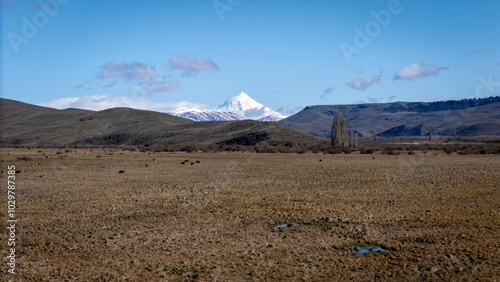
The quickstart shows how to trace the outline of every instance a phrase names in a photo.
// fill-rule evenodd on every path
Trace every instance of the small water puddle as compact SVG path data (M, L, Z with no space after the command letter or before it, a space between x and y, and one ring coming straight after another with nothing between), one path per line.
M282 225L278 225L273 228L276 230L277 230L281 228L282 229L288 227L292 226L290 225L292 224L280 224Z
M385 249L380 246L373 245L359 246L351 245L349 249L346 253L355 253L364 254L372 252L390 252L389 250Z

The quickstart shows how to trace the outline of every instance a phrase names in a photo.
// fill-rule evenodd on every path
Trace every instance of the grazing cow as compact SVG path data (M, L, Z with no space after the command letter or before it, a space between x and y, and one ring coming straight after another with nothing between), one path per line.
M183 161L186 163L190 161L188 160Z
M193 161L192 163L191 161L190 165L194 165Z
M4 174L4 171L2 169L1 174Z
M15 174L19 174L23 171L21 170L17 170L16 169Z
M186 164L184 163L186 162L181 162L182 165Z
M198 159L196 162L197 163L201 163Z
M371 158L374 159L375 159L375 157Z
M125 171L124 170L120 170L119 173L125 173Z
M153 157L153 161L156 161L155 157L154 159Z
M322 159L319 159L319 162L322 162Z
M40 177L43 177L44 176L43 172L41 175L40 173Z
M145 167L148 167L148 164L146 164Z
M47 156L45 156L45 158L50 158Z

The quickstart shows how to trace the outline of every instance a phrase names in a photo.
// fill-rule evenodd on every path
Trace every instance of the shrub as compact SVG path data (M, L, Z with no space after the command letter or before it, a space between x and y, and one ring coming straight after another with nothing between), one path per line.
M364 149L361 149L360 152L362 154L372 154L374 153L374 149L372 148L368 148Z
M387 147L386 147L382 150L382 154L391 155L398 155L401 153L398 151L396 151L391 148Z

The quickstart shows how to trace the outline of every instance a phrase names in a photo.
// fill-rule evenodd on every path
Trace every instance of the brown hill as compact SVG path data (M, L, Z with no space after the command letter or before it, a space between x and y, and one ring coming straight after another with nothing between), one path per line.
M500 96L480 99L467 99L455 101L444 101L428 103L418 102L401 102L377 104L329 105L310 106L298 113L279 122L311 134L326 138L331 137L331 125L335 114L340 111L344 115L349 130L356 131L362 136L371 136L375 134L383 137L406 136L420 136L427 135L431 132L436 135L452 136L456 133L460 136L500 135Z
M92 111L77 109L70 109L60 110L32 105L12 100L0 98L0 146L102 146L125 145L154 145L203 143L252 145L260 141L265 140L275 144L285 144L288 140L295 143L314 144L325 142L325 140L275 122L260 122L251 120L216 122L197 122L163 113L125 108L114 108L101 111Z

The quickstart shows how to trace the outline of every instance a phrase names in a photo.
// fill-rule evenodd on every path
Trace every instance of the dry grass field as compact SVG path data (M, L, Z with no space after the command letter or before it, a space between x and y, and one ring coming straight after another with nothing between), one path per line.
M0 235L0 247L2 259L0 281L290 281L393 280L498 281L500 277L500 159L498 155L461 155L430 152L413 155L350 154L327 155L319 154L177 153L132 152L119 149L3 149L0 219L5 227L7 220L7 165L13 165L22 172L16 175L17 211L16 275L7 274L8 232L4 227ZM384 251L363 254L355 252L365 246L381 247Z

